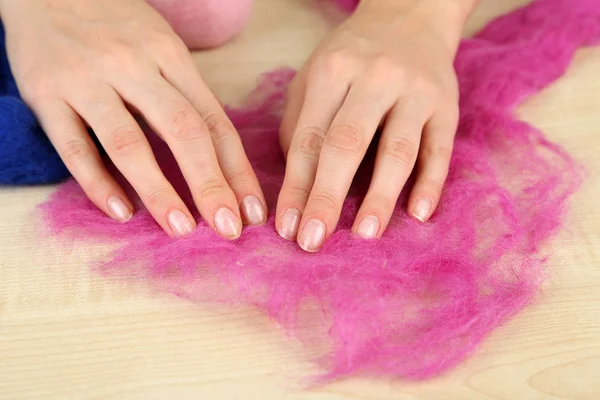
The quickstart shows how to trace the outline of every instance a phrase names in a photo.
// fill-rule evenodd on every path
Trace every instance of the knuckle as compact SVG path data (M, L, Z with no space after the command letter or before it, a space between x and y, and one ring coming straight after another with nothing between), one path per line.
M195 193L201 198L222 196L229 189L226 183L223 179L215 178L210 178L205 180L198 183L195 187Z
M386 190L378 190L371 193L370 192L364 202L369 205L366 208L370 210L382 210L387 213L395 208L397 202L397 198L393 198Z
M329 191L322 190L315 193L311 197L310 202L317 204L317 208L315 209L322 210L336 210L341 207L341 203L337 196Z
M89 158L93 157L93 151L94 151L88 143L84 141L74 139L76 140L71 140L65 143L62 150L65 163L71 166L77 166L88 160Z
M363 149L363 144L365 136L361 130L352 124L343 124L332 127L330 131L325 138L325 144L328 149L332 149L336 151L346 153L352 155L359 155Z
M440 144L436 144L438 145L434 145L426 146L423 150L423 156L430 158L438 158L449 161L452 155L453 150L451 146Z
M227 117L221 113L217 112L209 112L204 119L204 121L211 136L214 142L218 142L225 141L235 138L235 130L231 123Z
M195 141L202 137L205 132L202 124L194 113L193 111L185 109L175 113L172 118L168 135L170 138L176 141L183 142Z
M297 146L297 150L299 153L307 156L318 157L321 151L325 134L325 131L317 127L311 127L305 129L298 133Z
M164 204L168 201L169 197L173 197L173 192L167 187L159 187L157 188L153 188L146 191L145 194L144 199L149 209L158 207L159 205Z
M109 135L109 147L115 154L119 155L130 154L140 150L144 145L144 139L142 134L134 128L129 126L121 126L112 131Z
M309 198L310 192L310 188L300 182L293 182L286 186L286 190L290 195L290 197L298 199L305 201Z
M397 163L403 165L409 165L413 163L416 155L416 147L409 139L399 136L401 137L395 137L383 142L383 155L389 157Z
M23 85L19 89L21 95L24 101L30 106L43 104L46 100L56 96L57 90L55 82L47 78L34 76L28 84Z
M396 80L401 80L406 77L406 73L404 68L393 58L389 56L385 55L379 55L374 58L371 62L370 70L372 76L383 78L387 80L391 79Z
M240 184L252 182L254 175L250 168L242 168L230 172L225 175L225 180L231 184L234 183Z
M110 42L110 47L106 48L98 64L90 69L94 72L94 73L103 77L109 71L114 71L129 76L134 76L138 77L142 72L141 68L143 64L142 60L135 52L129 44L123 43L115 40Z
M314 68L311 72L328 77L333 78L337 77L355 63L354 57L350 54L344 51L334 51L322 56L315 61Z
M419 93L419 97L422 97L433 100L437 100L440 96L440 92L439 85L435 81L435 80L425 75L419 74L412 80L415 91Z
M173 35L171 32L157 32L151 41L155 46L156 51L160 54L163 54L168 62L178 64L185 60L185 57L189 56L189 52L181 40L177 35Z

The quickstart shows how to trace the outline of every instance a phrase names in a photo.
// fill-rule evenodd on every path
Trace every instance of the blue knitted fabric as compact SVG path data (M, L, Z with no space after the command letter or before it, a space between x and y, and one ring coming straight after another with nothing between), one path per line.
M71 176L38 123L35 116L29 108L21 99L8 62L5 45L5 36L3 27L0 23L0 39L1 43L0 56L0 185L27 185L57 183Z

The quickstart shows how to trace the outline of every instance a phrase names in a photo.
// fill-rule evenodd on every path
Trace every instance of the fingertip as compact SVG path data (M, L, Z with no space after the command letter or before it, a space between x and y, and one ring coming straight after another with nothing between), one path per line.
M220 207L216 212L214 216L214 225L217 232L220 235L224 238L229 240L233 240L238 239L241 235L242 227L242 223L240 217L236 215L233 211L226 207Z
M118 222L124 223L128 221L133 217L134 209L130 202L125 198L119 195L111 195L107 201L107 206L110 213L109 216Z
M418 197L413 203L411 211L411 215L416 219L423 223L427 221L430 217L433 211L433 203L430 198L426 197Z
M267 212L266 208L263 204L257 197L250 195L244 198L240 206L240 211L244 220L247 225L256 226L262 225L266 222L267 216Z
M378 237L381 225L379 218L375 214L371 214L362 218L356 228L355 233L364 239L374 239Z
M301 232L299 232L297 240L298 244L304 251L314 253L319 251L323 247L326 236L326 227L324 222L316 218L310 218L303 225Z
M167 217L167 221L173 235L177 237L181 237L186 236L192 233L195 228L195 221L188 215L184 211L177 209L173 209L175 210L170 211Z
M302 215L301 211L295 208L291 208L286 210L282 216L279 225L277 229L279 235L283 238L290 241L295 241L297 237L298 231L299 226Z

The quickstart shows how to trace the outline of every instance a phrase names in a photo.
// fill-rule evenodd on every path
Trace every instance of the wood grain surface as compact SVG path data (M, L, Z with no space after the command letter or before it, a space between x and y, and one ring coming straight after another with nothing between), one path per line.
M600 48L581 50L567 74L558 82L526 103L519 111L523 118L544 129L552 139L562 144L588 168L589 178L573 200L566 229L547 246L550 252L549 277L538 302L492 335L475 355L455 370L427 382L411 383L399 381L351 379L311 390L302 388L302 378L315 371L300 347L289 341L265 317L247 309L236 310L201 307L151 291L143 286L130 286L98 277L90 272L89 263L106 252L107 248L83 246L60 250L35 237L35 206L45 199L53 187L0 189L0 399L82 399L107 400L140 399L380 400L559 399L600 400L600 126ZM224 102L238 102L252 88L259 73L280 65L299 67L314 47L332 26L314 10L309 0L258 0L250 28L240 37L222 49L194 55L206 80ZM526 2L510 0L485 0L468 25L467 35L480 27L490 18Z

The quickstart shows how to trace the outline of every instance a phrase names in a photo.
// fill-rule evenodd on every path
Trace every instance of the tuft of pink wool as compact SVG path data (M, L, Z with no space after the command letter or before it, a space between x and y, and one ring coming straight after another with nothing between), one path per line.
M344 206L338 229L319 254L308 254L276 234L272 212L265 226L246 228L238 241L223 241L195 214L200 226L191 236L174 240L164 234L138 199L136 214L126 225L112 222L97 209L73 180L61 186L40 209L52 234L85 242L102 242L120 246L97 266L101 273L129 279L143 279L172 293L198 303L247 304L259 308L312 351L320 350L317 361L324 371L315 381L322 382L358 375L420 379L436 376L463 361L493 330L533 301L543 279L546 256L539 249L561 226L569 197L581 183L580 169L561 147L549 141L540 131L515 117L516 106L563 75L577 48L600 43L600 3L596 0L543 0L497 19L471 40L462 42L455 64L460 81L461 117L449 174L437 212L429 223L421 224L406 214L406 189L403 193L383 239L369 241L353 237L349 229L369 182L369 162L364 164ZM284 174L284 161L277 140L285 89L295 71L279 70L265 75L246 107L227 110L242 139L273 211ZM194 205L181 175L165 144L149 133L160 165L192 210ZM131 198L137 198L127 185Z

